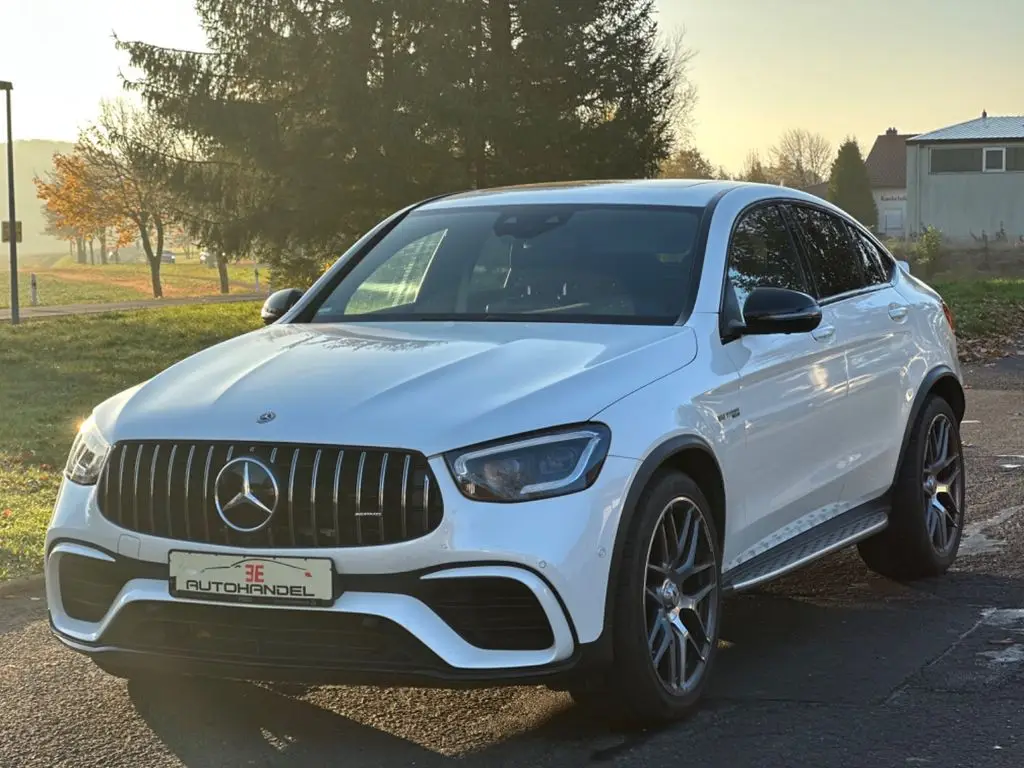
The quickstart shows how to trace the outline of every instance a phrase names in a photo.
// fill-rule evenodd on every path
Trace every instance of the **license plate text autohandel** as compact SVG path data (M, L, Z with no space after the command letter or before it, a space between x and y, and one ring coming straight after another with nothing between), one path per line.
M211 599L225 598L259 602L330 601L333 596L333 566L330 560L319 558L286 558L213 554L188 552L171 552L169 560L173 591L180 596Z

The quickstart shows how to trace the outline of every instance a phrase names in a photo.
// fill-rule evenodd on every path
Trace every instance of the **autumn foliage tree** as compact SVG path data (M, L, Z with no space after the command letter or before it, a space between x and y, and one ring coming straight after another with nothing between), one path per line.
M93 167L79 150L70 153L53 155L53 169L42 178L34 177L38 198L44 202L49 227L55 235L76 242L79 262L85 262L84 243L99 240L102 262L105 263L108 238L113 239L116 247L128 244L133 240L131 222L120 214L97 168Z

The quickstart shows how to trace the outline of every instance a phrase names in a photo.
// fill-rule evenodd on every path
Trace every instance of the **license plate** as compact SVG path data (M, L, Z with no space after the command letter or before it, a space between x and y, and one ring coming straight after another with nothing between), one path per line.
M333 600L333 563L330 559L252 556L174 551L169 554L170 588L171 594L180 597L240 602L317 604L328 603Z

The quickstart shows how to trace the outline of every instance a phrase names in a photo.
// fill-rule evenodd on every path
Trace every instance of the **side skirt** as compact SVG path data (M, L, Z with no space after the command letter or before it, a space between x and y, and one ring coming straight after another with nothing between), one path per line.
M890 502L887 495L881 498L856 507L790 539L751 559L723 574L723 593L738 592L773 580L840 549L850 546L885 529L889 520Z

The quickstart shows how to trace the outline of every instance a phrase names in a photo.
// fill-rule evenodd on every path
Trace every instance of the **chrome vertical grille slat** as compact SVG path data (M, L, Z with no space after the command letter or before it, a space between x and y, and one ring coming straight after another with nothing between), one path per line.
M361 508L363 479L367 454L364 450L360 456L358 467L355 491L355 512L354 512L356 528L356 541L358 545L363 545L362 530L362 513Z
M193 444L190 448L186 464L184 483L184 506L185 536L186 540L191 540L192 535L191 530L191 509L190 505L191 499L190 493L191 485L191 475L196 446Z
M210 506L210 474L213 455L215 450L212 444L208 450L204 471L203 490L203 511L209 510ZM206 541L210 541L210 518L208 514L202 514L206 537Z
M411 456L407 455L404 460L401 487L401 499L400 503L401 513L401 535L403 539L407 536L408 527L407 512L408 485L411 462Z
M295 478L301 449L296 448L293 453L290 466L287 490L287 504L288 524L291 543L293 547L297 545L295 522L294 496L295 484Z
M423 522L424 528L429 527L429 517L430 483L430 477L425 475L423 482L423 493L422 504Z
M172 447L167 466L166 481L167 491L165 501L165 520L167 528L168 536L173 537L174 531L172 509L173 475L174 463L178 447L175 443Z
M139 506L138 491L141 460L144 448L144 445L139 445L136 454L134 473L133 510L133 519L136 530L139 524Z
M322 456L322 449L318 449L315 455L312 473L311 486L310 516L313 542L314 547L319 546L319 531L316 507L317 499L317 483L320 463Z
M344 449L340 449L336 463L333 481L333 490L332 494L333 508L333 517L334 545L340 546L342 540L340 526L340 513L339 500L341 476L342 472L345 452Z
M101 513L115 525L150 536L187 542L281 549L373 546L417 539L439 528L443 515L443 503L429 464L423 454L391 448L214 442L132 441L115 444L100 480L97 497ZM250 455L268 464L277 478L280 497L274 516L265 528L251 533L229 532L215 509L214 496L217 476L229 460Z
M156 476L157 464L160 453L160 446L156 446L150 463L149 482L149 520L151 528L155 529L156 525L155 515L156 511L155 505L156 499L155 492L156 494Z
M389 453L385 452L382 459L380 473L378 493L378 503L377 507L378 513L379 536L382 543L386 540L386 536L384 522L384 500L386 485L385 486Z

